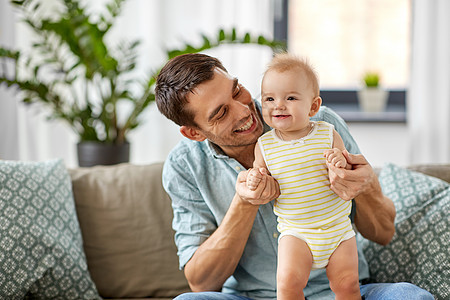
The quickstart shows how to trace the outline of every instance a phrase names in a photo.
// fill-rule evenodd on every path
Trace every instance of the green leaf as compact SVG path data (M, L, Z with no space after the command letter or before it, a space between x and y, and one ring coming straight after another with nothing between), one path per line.
M15 0L16 1L11 1L12 4L19 6L23 5L25 1L21 1Z
M231 37L231 41L235 41L237 39L237 35L236 30L234 27L232 30Z
M40 68L40 66L36 66L34 69L34 73L33 71L34 75L34 77L39 77L37 76Z
M379 74L375 72L367 72L364 76L364 78L363 79L367 87L378 87L380 78Z
M208 37L207 36L202 34L203 43L203 47L206 48L211 48L211 46L212 46L210 41Z
M249 43L251 42L251 38L249 33L246 33L243 40L243 43Z
M222 28L221 30L220 28L218 36L218 40L219 42L225 40L226 38L225 32Z
M264 45L267 44L267 41L264 36L259 36L258 39L258 44Z

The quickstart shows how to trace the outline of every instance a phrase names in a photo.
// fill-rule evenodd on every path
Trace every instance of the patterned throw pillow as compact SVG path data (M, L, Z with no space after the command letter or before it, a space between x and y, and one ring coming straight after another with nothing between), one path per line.
M369 263L371 279L377 282L410 282L430 292L438 299L450 299L450 265L449 261L450 253L450 185L442 180L390 164L388 164L380 172L379 178L384 193L393 200L397 211L395 223L396 232L390 244L384 247L367 240L363 242L365 255Z
M74 204L70 178L61 159L44 162L28 162L0 161L0 299L21 299L25 298L40 299L100 299L95 286L88 272L86 260L83 250L81 235Z

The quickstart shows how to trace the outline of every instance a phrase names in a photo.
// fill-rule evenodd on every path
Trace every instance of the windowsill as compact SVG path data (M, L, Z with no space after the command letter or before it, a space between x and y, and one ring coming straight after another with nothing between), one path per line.
M365 112L360 110L358 104L330 104L326 106L331 108L347 122L385 122L406 123L406 115L405 106L397 105L388 105L384 112Z
M381 112L364 112L359 107L356 91L352 90L327 90L325 91L321 91L321 96L323 100L323 105L330 107L337 113L347 122L375 122L398 123L406 123L407 119L406 107L405 102L406 94L405 90L391 90L389 95L388 104L385 111Z

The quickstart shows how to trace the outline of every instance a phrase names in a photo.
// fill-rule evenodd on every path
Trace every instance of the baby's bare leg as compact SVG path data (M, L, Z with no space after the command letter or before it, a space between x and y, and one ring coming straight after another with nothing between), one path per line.
M312 265L312 254L306 242L296 237L287 235L281 238L279 242L278 253L277 282L277 300L292 299L304 299L304 295L303 290L306 286Z
M351 166L347 164L347 163L346 159L341 150L337 148L332 148L334 149L329 149L324 151L324 155L326 159L328 162L336 167L341 168L346 168Z
M358 267L358 257L355 237L352 237L339 245L331 256L326 270L328 278L330 282L330 287L336 295L336 299L361 299L359 284Z
M247 177L246 184L247 182L247 187L251 190L256 190L256 189L261 181L263 176L258 169L254 168L253 168L249 170Z

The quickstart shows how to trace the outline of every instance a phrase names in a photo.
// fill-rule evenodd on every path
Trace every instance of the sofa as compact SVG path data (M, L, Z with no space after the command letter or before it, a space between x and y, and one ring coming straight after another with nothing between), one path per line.
M162 162L145 165L121 164L113 166L67 169L61 159L41 162L0 161L0 299L134 299L138 298L171 299L182 292L190 291L183 273L178 267L177 251L173 239L174 233L171 227L172 215L170 200L161 185ZM397 209L396 233L391 243L384 247L365 240L360 236L371 270L371 280L378 282L407 281L412 282L432 292L437 299L450 299L449 248L450 165L425 165L403 168L391 163L377 170L384 192L393 199Z

